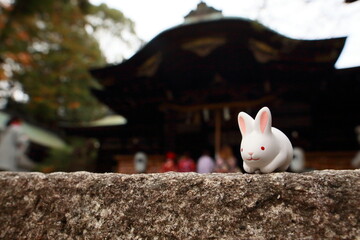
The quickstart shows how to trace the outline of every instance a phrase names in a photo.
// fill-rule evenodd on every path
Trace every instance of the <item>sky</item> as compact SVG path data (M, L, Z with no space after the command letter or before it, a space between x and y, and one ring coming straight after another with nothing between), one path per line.
M204 0L206 4L222 11L225 17L240 17L259 21L260 23L288 37L298 39L323 39L344 36L348 37L343 51L335 66L338 68L344 68L360 66L360 1L350 4L345 4L343 0L234 0ZM115 8L121 11L129 18L135 22L135 29L138 36L142 39L147 42L163 31L167 29L183 23L183 17L196 7L200 0L179 0L175 1L165 0L91 0L91 3L96 4L105 3L110 7ZM125 49L119 46L112 46L107 43L103 49L108 59L112 62L119 61L118 56L130 57L138 49Z

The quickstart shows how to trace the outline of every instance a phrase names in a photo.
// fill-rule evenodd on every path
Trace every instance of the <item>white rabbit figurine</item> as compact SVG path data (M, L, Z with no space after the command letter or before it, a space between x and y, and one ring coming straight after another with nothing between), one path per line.
M241 148L240 146L241 155L244 161L243 164L244 170L249 173L253 173L258 170L263 173L269 173L275 171L285 171L289 166L293 157L293 148L291 142L284 133L272 126L272 119L270 109L264 106L257 114L255 120L250 116L244 112L240 112L238 116L238 123L242 135Z

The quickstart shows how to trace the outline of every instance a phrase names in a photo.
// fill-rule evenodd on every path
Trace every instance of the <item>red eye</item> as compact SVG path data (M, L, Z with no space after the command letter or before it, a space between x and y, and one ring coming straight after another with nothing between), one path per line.
M263 146L262 145L261 150L265 150L265 147Z

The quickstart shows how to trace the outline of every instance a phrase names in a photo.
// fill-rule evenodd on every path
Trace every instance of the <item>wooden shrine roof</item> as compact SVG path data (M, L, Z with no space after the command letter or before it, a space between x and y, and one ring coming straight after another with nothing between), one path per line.
M240 18L223 18L217 20L205 21L197 23L180 25L162 32L147 44L129 59L119 64L91 70L91 74L104 86L104 90L94 90L94 94L103 102L122 115L126 108L136 108L142 104L160 104L166 101L183 104L188 102L181 93L200 95L207 94L209 87L216 86L214 91L221 91L221 86L227 86L227 91L231 91L231 85L238 85L244 82L255 81L259 78L258 74L265 71L279 71L283 73L296 72L332 71L345 43L346 37L320 40L302 40L292 39L275 32L256 22ZM205 98L198 100L197 105L218 100ZM229 99L226 101L233 101L238 99Z

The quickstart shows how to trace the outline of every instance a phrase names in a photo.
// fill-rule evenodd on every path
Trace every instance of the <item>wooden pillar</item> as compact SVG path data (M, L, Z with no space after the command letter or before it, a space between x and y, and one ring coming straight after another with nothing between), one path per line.
M214 140L215 154L218 154L220 150L221 146L221 129L222 115L221 110L216 110L215 113L215 127L214 132L215 130L214 137L215 135Z

